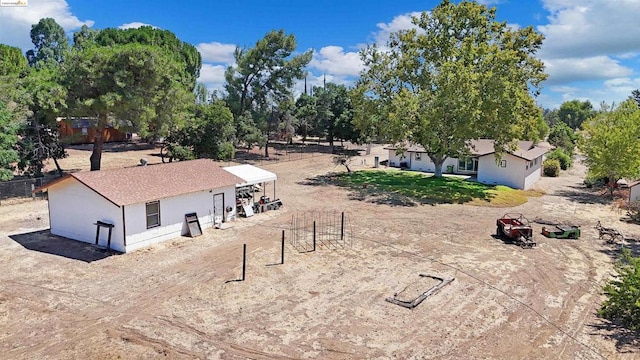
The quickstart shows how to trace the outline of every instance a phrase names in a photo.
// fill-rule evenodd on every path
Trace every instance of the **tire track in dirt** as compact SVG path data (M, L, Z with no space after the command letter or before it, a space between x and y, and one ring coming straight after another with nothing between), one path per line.
M79 329L68 329L65 335L64 343L90 343L91 339L101 330L113 330L114 324L130 322L136 320L153 320L153 314L149 314L148 309L152 309L159 304L162 304L179 294L188 293L193 284L201 284L216 280L220 281L220 275L216 270L204 271L197 264L210 265L214 259L219 260L219 252L223 249L213 249L199 259L196 264L188 261L170 270L176 273L181 273L180 277L163 282L154 288L143 291L133 291L129 288L121 288L110 294L109 298L125 299L126 306L100 301L91 300L98 308L90 306L83 311L67 312L57 312L55 315L59 321L68 324L77 322L78 317L96 319L95 314L105 314L106 316L99 316L96 321ZM26 349L28 353L23 353L17 349L9 351L18 357L24 355L30 357L34 354L43 354L65 345L60 343L59 339L53 339L45 333L42 337L37 339ZM231 256L221 263L217 261L216 268L223 268L232 269L238 266L238 260ZM43 291L49 291L70 296L72 301L77 299L78 294L42 287L37 287ZM41 306L46 309L48 304L40 302L34 308ZM15 290L25 291L14 284ZM130 293L143 295L131 297ZM157 269L158 273L168 269ZM37 292L32 295L37 297Z

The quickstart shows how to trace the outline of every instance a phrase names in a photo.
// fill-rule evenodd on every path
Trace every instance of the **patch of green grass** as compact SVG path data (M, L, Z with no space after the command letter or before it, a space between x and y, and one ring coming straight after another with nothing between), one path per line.
M429 174L418 172L390 170L365 170L349 173L336 174L338 185L347 187L359 193L359 198L369 197L392 197L396 198L394 202L432 204L447 203L502 207L513 207L527 202L527 197L536 195L538 193L512 189L505 186L490 186L456 177L435 177ZM399 202L398 197L402 198Z

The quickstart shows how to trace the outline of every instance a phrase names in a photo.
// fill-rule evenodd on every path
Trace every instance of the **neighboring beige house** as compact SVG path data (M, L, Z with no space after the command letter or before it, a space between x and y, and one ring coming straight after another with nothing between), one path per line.
M517 150L505 153L500 161L496 161L493 140L486 139L470 140L471 150L471 156L463 159L455 158L447 158L443 165L443 173L449 173L476 176L478 182L491 185L504 185L519 189L529 189L541 177L543 157L552 147L547 143L535 144L531 141L519 141ZM416 171L435 172L435 165L427 155L424 148L418 145L408 146L404 153L396 154L397 147L393 146L384 147L389 151L389 166L405 168Z
M214 226L215 219L228 220L236 215L236 185L245 181L220 167L214 161L207 159L118 169L73 173L35 190L48 192L50 226L52 234L84 242L92 243L125 253L189 233L185 215L194 213L203 228Z

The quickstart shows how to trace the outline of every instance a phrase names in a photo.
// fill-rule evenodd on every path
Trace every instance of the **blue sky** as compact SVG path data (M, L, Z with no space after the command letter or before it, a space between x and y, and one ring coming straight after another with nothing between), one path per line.
M440 0L398 0L276 1L237 0L233 1L117 0L106 1L68 0L26 0L27 7L0 7L0 42L27 50L32 47L29 36L30 26L43 17L53 17L70 35L84 24L97 29L112 27L134 27L146 24L172 31L182 40L197 46L203 57L204 63L199 80L212 89L222 88L224 68L233 63L232 53L236 46L251 46L271 29L282 29L297 36L299 51L314 49L314 57L309 67L308 83L320 85L325 74L328 81L350 85L362 67L357 52L365 43L385 43L389 33L410 26L411 13L431 10ZM497 18L514 26L533 26L547 38L538 56L544 61L549 78L544 84L537 103L546 108L557 108L562 102L575 99L588 100L598 109L601 102L619 102L627 98L632 90L640 88L640 23L637 19L640 12L640 0L484 0L480 2L497 7Z

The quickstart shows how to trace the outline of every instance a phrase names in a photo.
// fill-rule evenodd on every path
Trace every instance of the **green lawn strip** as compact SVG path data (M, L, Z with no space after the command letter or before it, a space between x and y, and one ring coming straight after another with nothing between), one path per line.
M456 177L435 177L430 174L410 171L384 170L363 170L350 173L342 173L338 175L338 179L341 184L354 190L370 187L375 188L378 192L399 194L421 203L450 203L502 207L511 207L526 203L528 196L540 196L541 194L536 192L517 190L504 186L490 186Z

